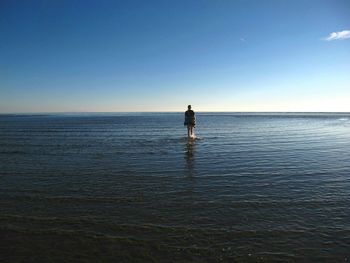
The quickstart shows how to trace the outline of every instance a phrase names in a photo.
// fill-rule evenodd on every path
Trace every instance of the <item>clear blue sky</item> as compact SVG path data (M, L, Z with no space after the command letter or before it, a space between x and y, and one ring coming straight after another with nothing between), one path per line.
M88 111L183 111L189 103L198 111L350 111L350 31L350 1L311 1L282 0L270 1L236 1L232 0L192 1L76 1L72 0L30 1L2 0L0 6L0 112L55 112Z

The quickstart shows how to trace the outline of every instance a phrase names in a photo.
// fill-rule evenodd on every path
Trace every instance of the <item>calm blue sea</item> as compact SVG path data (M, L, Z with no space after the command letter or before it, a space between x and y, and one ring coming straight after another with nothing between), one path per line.
M252 257L266 260L344 262L350 258L350 113L197 113L196 140L188 141L183 123L183 113L97 113L88 114L0 115L0 222L3 227L34 231L48 230L71 231L76 235L89 233L109 237L124 237L145 242L155 241L164 246L186 248L215 249L242 259Z

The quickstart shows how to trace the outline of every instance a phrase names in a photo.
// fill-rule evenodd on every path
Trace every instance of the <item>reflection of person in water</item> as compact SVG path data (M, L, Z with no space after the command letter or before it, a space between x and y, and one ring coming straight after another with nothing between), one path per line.
M191 105L188 105L188 109L185 113L185 118L184 125L187 126L188 136L188 138L194 138L194 134L193 130L195 126L195 114L193 110L191 110Z
M190 177L194 176L194 162L195 146L195 142L194 140L190 140L186 145L186 149L185 154L186 163L188 174Z

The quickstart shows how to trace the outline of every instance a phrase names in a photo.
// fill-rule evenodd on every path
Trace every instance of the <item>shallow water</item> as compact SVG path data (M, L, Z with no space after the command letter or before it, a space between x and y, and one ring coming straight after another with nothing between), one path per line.
M7 227L33 231L37 230L74 231L75 235L86 233L148 241L156 241L165 246L187 248L199 247L204 250L214 249L233 254L238 259L254 256L259 259L295 261L316 259L322 261L336 260L341 262L350 256L350 114L277 114L197 113L196 140L188 141L183 123L183 113L152 113L108 114L95 114L0 115L0 222Z

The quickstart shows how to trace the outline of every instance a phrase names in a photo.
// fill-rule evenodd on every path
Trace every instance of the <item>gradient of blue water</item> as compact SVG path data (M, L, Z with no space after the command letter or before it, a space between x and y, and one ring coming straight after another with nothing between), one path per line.
M83 231L94 231L118 236L118 233L96 227L98 223L160 226L174 229L178 227L213 231L223 231L228 235L222 237L223 244L265 254L281 253L288 256L337 254L345 257L350 248L350 114L290 114L197 113L197 140L188 142L182 113L151 113L109 114L0 115L0 171L1 219L6 222L19 216L23 222L34 218L60 218L63 222L79 218L94 221L94 226L74 226ZM54 228L70 228L63 223ZM228 238L236 234L236 239Z

